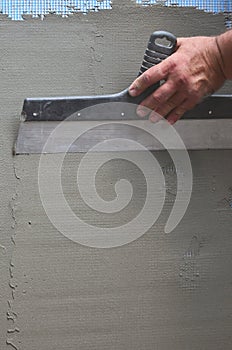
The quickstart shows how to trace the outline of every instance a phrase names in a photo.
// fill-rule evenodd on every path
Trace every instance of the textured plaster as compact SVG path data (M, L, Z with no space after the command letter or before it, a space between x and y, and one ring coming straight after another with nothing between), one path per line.
M156 156L159 160L167 181L167 197L164 210L159 220L143 237L127 246L106 250L88 248L74 243L61 235L51 224L40 202L37 177L39 156L31 155L12 157L12 148L16 135L23 98L31 96L90 94L116 92L129 85L137 73L149 35L154 30L163 29L171 31L177 35L212 35L224 31L222 15L216 16L188 9L153 7L139 8L129 1L124 3L124 8L119 1L114 3L113 10L96 14L78 15L65 19L49 16L45 22L30 19L17 23L0 18L1 46L0 90L1 94L1 205L0 268L1 272L0 293L0 349L13 348L19 350L76 349L80 350L101 349L123 350L130 349L160 350L231 349L232 313L231 249L232 245L231 226L231 151L199 151L190 153L194 175L193 197L186 215L180 225L169 235L164 235L163 228L175 196L175 172L166 152L157 152ZM81 203L75 184L76 169L81 158L80 154L66 156L63 173L63 189L72 209L92 224L110 226L124 222L134 215L144 199L145 179L130 164L120 161L116 164L108 164L98 175L97 186L101 195L108 200L113 197L112 183L120 177L121 172L130 177L135 186L135 197L126 213L102 217L93 213ZM56 161L56 155L49 155L51 167ZM231 86L227 85L223 91L231 91Z

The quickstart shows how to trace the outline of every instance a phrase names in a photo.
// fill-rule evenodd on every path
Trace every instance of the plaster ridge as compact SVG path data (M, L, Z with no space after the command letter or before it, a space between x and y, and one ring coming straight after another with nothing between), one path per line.
M0 244L0 248L1 254L5 255L6 253L6 247L4 245Z
M193 292L192 291L199 287L200 277L200 265L198 259L203 242L201 238L200 239L199 234L196 234L192 236L192 237L188 247L184 254L182 259L182 263L180 267L180 271L179 276L181 279L181 285L184 290Z
M101 51L103 45L102 40L104 37L104 33L101 32L101 30L94 30L92 31L93 35L93 43L90 47L91 58L90 69L92 72L91 76L94 80L94 82L93 86L103 88L103 86L101 82L97 77L95 73L96 68L98 70L102 69L102 63L101 65L103 55L102 50ZM97 92L95 88L95 93L99 93Z
M12 347L13 349L18 350L19 348L11 341L13 340L7 339L6 344Z
M16 165L15 163L15 159L13 159L13 170L16 180L15 192L13 193L11 198L10 205L12 220L11 227L12 231L11 240L13 246L11 258L9 264L9 280L8 284L11 291L11 299L8 300L8 309L6 314L8 323L10 323L7 330L6 339L6 345L16 350L19 350L18 346L15 344L16 336L20 331L19 327L17 327L16 323L18 318L18 314L14 310L14 306L15 294L17 287L17 282L14 277L14 269L13 256L16 244L15 241L17 222L16 216L17 204L18 193L20 184L20 177L17 173Z

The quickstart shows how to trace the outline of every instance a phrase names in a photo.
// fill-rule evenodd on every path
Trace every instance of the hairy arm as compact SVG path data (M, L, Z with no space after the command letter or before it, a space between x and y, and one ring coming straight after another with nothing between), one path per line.
M148 113L148 109L153 111L150 114L150 120L154 122L158 120L160 115L167 118L171 124L175 123L186 111L194 107L203 97L213 93L221 87L227 79L232 79L232 29L224 34L214 37L197 37L181 38L177 40L177 49L175 53L158 65L149 69L134 81L129 88L129 93L133 96L137 96L150 86L161 80L165 80L165 83L144 100L137 109L138 116L145 117Z

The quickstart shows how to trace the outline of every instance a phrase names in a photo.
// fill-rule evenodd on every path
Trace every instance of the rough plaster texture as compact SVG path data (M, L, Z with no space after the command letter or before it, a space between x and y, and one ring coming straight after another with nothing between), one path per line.
M164 210L159 220L149 232L138 240L124 247L107 250L87 248L74 243L61 235L51 224L44 211L39 198L37 173L39 157L34 155L12 157L11 150L16 136L18 121L23 99L28 96L67 95L114 92L127 86L137 73L150 31L165 29L178 35L211 35L224 31L223 21L220 15L215 16L189 9L139 8L130 2L124 3L123 9L119 1L114 3L113 10L85 16L78 15L65 19L50 17L43 22L31 19L18 23L0 18L1 46L0 92L1 96L1 208L0 267L1 271L0 294L0 349L10 348L26 350L64 349L97 350L108 349L209 350L231 350L232 338L232 308L231 251L232 245L231 226L232 222L230 202L232 198L231 183L231 151L205 151L191 152L194 179L193 196L188 210L180 225L169 235L163 235L163 227L175 197L175 172L165 151L156 153L166 177L168 194ZM127 212L118 216L102 217L92 213L82 205L75 184L75 172L81 158L80 154L67 156L63 172L64 192L70 204L84 219L97 225L117 225L134 216L144 198L145 183L141 173L123 161L106 166L98 175L97 187L104 198L111 200L114 194L112 185L122 174L127 175L135 185L135 198ZM56 155L49 155L52 165L56 160ZM228 85L223 91L230 91Z

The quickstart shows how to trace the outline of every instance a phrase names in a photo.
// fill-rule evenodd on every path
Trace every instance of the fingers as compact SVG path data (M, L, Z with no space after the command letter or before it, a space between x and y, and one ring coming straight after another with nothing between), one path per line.
M131 96L136 96L140 94L144 91L149 87L159 81L167 79L167 81L160 87L156 90L149 96L138 106L137 111L138 116L144 117L150 114L150 119L151 121L155 122L160 120L161 116L166 116L172 112L179 113L178 116L176 114L172 115L171 121L175 120L180 118L181 114L181 110L177 110L177 107L182 105L186 98L184 90L177 91L179 90L180 84L172 79L168 79L168 75L175 69L175 62L169 58L164 61L158 65L151 68L145 72L134 81L129 88L129 92ZM151 114L151 110L153 111Z
M144 106L150 109L150 110L154 110L165 103L175 94L175 90L176 88L174 83L171 79L169 81L165 83L155 91L143 101L140 105L140 106L137 111L138 115L142 117L145 116L145 111L143 114L143 108L142 110L141 106Z
M166 82L160 89L158 101L154 95L158 93L158 90L150 96L139 105L137 109L137 114L141 117L149 116L150 121L155 122L159 121L163 117L167 116L167 119L170 124L174 124L178 120L189 110L194 107L197 102L196 98L194 98L190 101L184 93L178 91L171 96L171 90L169 90L169 87L165 87Z
M182 92L176 91L176 87L173 82L173 81L170 80L164 84L152 94L148 97L141 103L137 109L137 114L141 117L145 117L148 113L149 109L154 111L161 115L165 116L169 113L177 106L178 106L183 103L183 102L186 98L185 94ZM143 108L146 107L146 109Z
M161 116L168 116L171 112L175 111L179 115L177 116L182 116L182 110L179 110L181 105L183 108L187 108L188 104L185 103L186 97L184 93L178 91L173 93L175 90L173 86L173 82L169 81L163 85L147 98L138 106L137 111L138 116L144 117L150 114L150 116L149 119L154 122L158 121ZM153 111L151 114L149 112Z
M166 116L175 109L176 109L177 106L181 106L184 102L186 98L184 94L182 93L176 92L171 98L164 103L158 106L155 110L157 113L163 116Z
M182 102L183 103L179 105L170 112L167 118L167 119L170 124L173 124L181 118L184 114L195 106L196 102L188 102L190 101L186 99L186 100Z
M171 69L172 61L170 61L168 57L166 60L159 64L149 69L140 76L133 82L129 88L129 93L131 96L135 96L139 95L149 87L154 84L161 80L163 80L167 78L168 73Z

